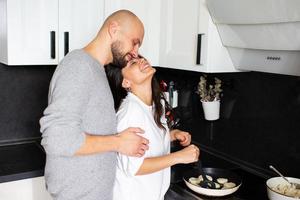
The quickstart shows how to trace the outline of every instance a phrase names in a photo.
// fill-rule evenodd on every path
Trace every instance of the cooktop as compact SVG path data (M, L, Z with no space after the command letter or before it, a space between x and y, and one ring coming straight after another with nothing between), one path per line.
M199 199L204 200L208 199L211 200L215 199L222 200L268 200L266 187L265 185L266 179L264 178L249 172L236 164L230 162L212 154L209 152L202 150L200 155L202 162L203 167L210 167L226 169L231 171L235 173L242 178L242 184L238 191L230 195L222 197L210 197L199 194L191 190L187 187L183 181L182 177L184 173L188 170L195 168L195 164L183 165L177 165L171 168L171 185L165 197L165 200L199 200Z

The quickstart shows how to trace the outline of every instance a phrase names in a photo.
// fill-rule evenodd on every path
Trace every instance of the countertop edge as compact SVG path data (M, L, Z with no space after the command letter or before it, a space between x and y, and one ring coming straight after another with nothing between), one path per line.
M0 183L10 182L15 181L31 178L39 177L44 175L44 171L42 168L41 170L37 170L26 172L19 173L7 175L0 176Z

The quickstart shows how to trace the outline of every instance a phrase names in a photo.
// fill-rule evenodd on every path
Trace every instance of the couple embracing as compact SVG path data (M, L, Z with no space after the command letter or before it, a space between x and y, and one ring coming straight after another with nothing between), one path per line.
M154 76L155 70L145 58L138 54L138 50L142 43L144 35L144 28L142 22L132 12L125 10L119 10L112 14L106 19L96 37L84 48L70 52L58 65L52 78L49 89L48 105L40 121L42 136L42 144L46 152L45 181L48 190L54 200L163 200L170 183L170 166L181 163L191 163L197 161L199 156L199 149L191 144L191 137L189 133L175 129L169 131L165 116L165 109L168 105ZM170 142L178 139L184 148L179 151L170 153Z

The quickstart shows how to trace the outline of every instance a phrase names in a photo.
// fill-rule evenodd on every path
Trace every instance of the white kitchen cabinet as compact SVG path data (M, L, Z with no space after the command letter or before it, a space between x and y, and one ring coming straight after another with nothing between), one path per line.
M222 44L216 27L213 23L209 14L204 0L191 0L187 1L175 0L165 0L161 2L161 27L160 31L161 35L160 40L160 49L159 62L161 67L173 68L187 70L212 73L210 72L236 72L226 48Z
M59 36L58 40L64 42L59 42L59 59L63 58L67 52L75 49L82 48L88 44L97 34L104 21L104 0L59 0L59 25L58 32ZM67 43L64 41L68 41Z
M52 200L51 196L50 195L46 190L44 177L36 177L38 178L33 178L21 180L2 183L0 183L0 199L3 200Z
M3 63L12 65L45 64L57 64L57 55L55 58L51 58L51 48L55 48L52 52L56 51L57 41L51 46L51 32L53 38L56 31L57 33L58 23L58 0L0 0L0 54L0 61Z
M84 1L76 0L0 0L0 50L0 62L10 65L36 65L57 64L67 52L77 48L81 48L89 42L97 33L103 22L104 12L104 0L86 0Z
M131 11L139 17L139 19L143 22L145 30L144 39L140 51L141 55L148 59L150 63L154 66L159 66L159 51L160 39L159 41L160 35L160 5L161 1L159 0L115 0L113 1L109 0L105 0L105 17L109 16L113 12L120 9L126 9Z

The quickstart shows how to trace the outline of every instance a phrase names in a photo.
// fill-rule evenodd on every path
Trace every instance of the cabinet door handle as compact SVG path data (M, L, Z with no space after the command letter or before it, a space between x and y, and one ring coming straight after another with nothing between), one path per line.
M196 63L197 65L201 64L201 48L202 44L201 46L202 40L202 36L205 34L198 34L197 44L197 48Z
M55 39L56 41L55 36L55 31L50 31L50 55L51 59L55 59L56 55L55 56L56 52L55 53L56 49L55 51L56 48L56 44Z
M64 55L68 54L69 50L69 32L64 32Z

